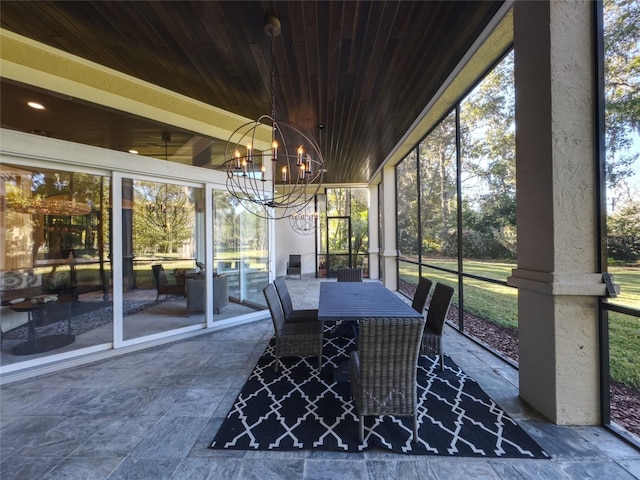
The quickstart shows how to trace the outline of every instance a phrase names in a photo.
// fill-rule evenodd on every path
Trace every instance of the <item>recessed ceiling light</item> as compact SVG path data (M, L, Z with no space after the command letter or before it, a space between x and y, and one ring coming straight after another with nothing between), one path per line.
M136 154L140 153L138 151L134 149L131 149L127 151L132 154Z
M32 108L39 110L44 110L45 108L43 105L37 102L33 101L30 101L26 104Z

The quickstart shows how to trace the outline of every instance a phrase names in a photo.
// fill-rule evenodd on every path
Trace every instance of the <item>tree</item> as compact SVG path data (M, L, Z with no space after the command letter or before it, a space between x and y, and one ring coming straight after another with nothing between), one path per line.
M457 253L457 241L451 241L450 231L455 231L457 222L457 198L456 175L457 168L456 137L456 115L454 110L436 126L418 146L419 169L420 181L421 233L422 243L421 247L423 255L439 255L443 254L450 255Z
M368 216L367 193L367 189L363 188L351 188L351 212L352 234L352 246L354 259L353 260L355 266L359 266L359 255L367 255L368 249Z
M455 111L444 118L442 122L420 143L418 151L421 189L420 190L423 236L426 232L428 238L432 238L438 246L438 250L442 251L444 240L451 229L456 227L457 219L457 209L456 200L457 196L456 177L457 164L456 139L456 116Z
M608 226L609 232L607 239L608 254L610 261L614 262L635 263L640 257L640 202L628 204L612 215L608 219Z
M461 104L461 135L463 216L464 236L467 240L463 244L464 255L482 258L515 258L516 252L515 232L516 218L515 101L513 69L513 52L511 52L489 73Z
M640 153L633 150L634 142L640 142L640 3L636 0L605 0L603 4L604 24L605 101L606 163L607 181L610 210L607 220L607 250L610 261L632 263L636 262L640 257L640 197L637 188L630 185L640 158Z
M604 7L605 87L606 162L607 182L610 191L615 190L624 185L624 180L634 175L633 164L637 164L640 154L629 150L640 134L640 2L636 0L606 0L602 3Z
M193 238L194 206L190 198L188 187L152 182L141 181L135 182L133 207L134 213L133 230L134 244L137 251L152 253L175 253L187 241Z
M417 243L418 235L418 189L416 155L413 151L401 163L396 166L396 184L397 248L403 257L417 257L418 253L418 247Z

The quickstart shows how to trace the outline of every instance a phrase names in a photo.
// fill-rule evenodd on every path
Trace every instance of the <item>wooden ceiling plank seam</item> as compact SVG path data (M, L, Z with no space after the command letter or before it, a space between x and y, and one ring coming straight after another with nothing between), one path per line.
M349 64L352 53L352 49L354 41L354 26L360 6L360 2L346 2L341 21L341 36L338 61L337 80L337 103L341 105L339 116L340 118L340 131L345 131L346 125L346 120L344 117L346 101L352 99L352 92L346 92L344 88L348 88L350 83L348 79L349 75Z
M296 53L296 58L298 59L297 66L298 73L297 71L298 84L296 94L298 95L297 102L300 104L311 105L310 79L308 74L308 70L306 58L306 52L307 48L304 41L301 42L296 42L294 46Z
M100 55L91 55L89 49L92 45L95 51L100 51L102 56L108 55L113 63L105 65L111 68L117 69L123 67L122 62L108 54L108 50L105 49L91 41L92 40L91 29L88 33L86 28L82 28L82 24L79 24L62 12L55 11L49 13L52 21L63 27L71 38L68 36L63 37L59 35L55 36L56 41L52 46L69 52L78 56L103 65L106 63L99 63Z
M327 47L329 39L329 31L328 27L329 19L329 8L326 8L324 4L317 4L316 10L315 27L318 35L316 45L317 57L318 82L317 86L318 90L318 113L319 121L323 122L326 128L329 117L328 112L328 58L329 52Z
M351 37L353 41L348 66L347 72L353 74L357 73L359 68L362 68L362 58L367 45L365 41L366 33L368 30L369 23L372 17L371 12L377 9L371 3L360 2L357 6L358 10L351 27L352 31ZM367 51L371 56L376 55L374 51L369 50ZM384 22L385 18L379 18L375 22ZM383 2L377 2L380 4Z
M303 22L305 29L305 40L308 74L311 77L318 77L320 70L320 66L318 60L318 43L319 34L316 21L315 20L319 8L319 4L315 2L301 2L303 7L302 12Z
M381 120L378 116L366 113L369 103L365 101L366 90L364 86L367 78L377 77L377 69L381 67L384 54L379 54L381 48L384 53L388 45L388 41L397 12L398 4L390 8L388 3L376 2L368 13L369 18L366 23L369 27L362 36L375 46L371 48L368 56L370 63L367 69L360 67L355 70L359 73L355 81L361 84L353 88L358 91L360 98L355 109L352 109L350 121L353 122L352 138L364 138L358 132L368 132L375 131L375 124ZM365 51L360 51L361 57L365 57ZM385 13L385 8L393 10ZM369 141L377 141L375 137ZM372 66L376 71L371 71Z
M187 33L188 34L178 36L177 46L180 48L184 58L188 58L190 63L199 74L201 79L201 83L207 84L213 87L214 85L210 83L212 71L211 64L201 54L194 56L191 52L201 52L202 45L198 46L198 39ZM243 105L252 103L254 96L250 92L255 91L260 98L264 99L263 82L260 77L256 77L251 75L242 74L242 69L236 69L236 80L233 84L233 89L225 85L224 90L227 90L231 96L241 96ZM175 11L164 9L161 16L162 21L167 24L178 23L177 30L183 32L192 32L191 25L195 22L187 22L180 17ZM253 111L261 111L260 106L265 104L262 102L257 102ZM236 65L235 61L224 64L226 67ZM246 108L241 110L243 114L251 114ZM206 102L210 97L198 99ZM228 82L219 82L218 87L227 83ZM230 73L228 78L233 77L233 71ZM181 20L175 22L174 17ZM221 109L226 106L223 102ZM238 60L232 56L231 60ZM252 84L248 84L247 81L252 81ZM185 78L185 82L190 81ZM260 88L256 88L259 84Z
M441 48L435 51L425 49L420 49L421 54L417 60L425 63L432 59L432 63L438 67L429 76L429 80L433 88L436 90L449 74L453 67L444 67L447 63L440 59L442 52ZM446 57L455 59L454 65L460 60L465 53L466 49L459 45L459 36L455 36L448 44L450 49ZM403 95L415 92L409 89L409 85L424 85L424 74L417 70L411 72L407 72L408 79L407 86L399 92ZM424 91L431 91L425 88Z
M181 57L187 59L196 72L204 79L209 78L209 71L202 55L196 55L195 52L200 52L201 41L196 32L195 22L189 22L171 8L178 8L178 4L161 2L157 2L157 13L162 24L173 23L175 29L183 33L175 38L175 46L179 51ZM188 8L189 3L185 2L180 4L181 8Z
M327 49L328 54L327 63L327 97L329 101L335 101L337 95L339 68L339 63L341 43L342 10L338 8L337 3L329 2L329 21L327 29L329 34Z
M416 89L411 87L413 85L424 85L424 81L414 78L420 74L416 71L406 73L408 80L403 84L404 88L400 87L397 93L401 96L409 94L416 96ZM402 116L402 121L394 123L398 131L402 129L405 131L419 113L419 108L415 108L411 113L407 111L406 115ZM431 75L431 82L432 87L421 89L425 92L431 91L437 89L441 81L437 81L438 77L444 79L449 73L441 73L438 75ZM430 50L424 49L420 49L417 51L422 51L423 55L422 61L427 61L427 58L432 58ZM443 65L439 62L433 62L437 65Z
M344 136L346 119L344 118L346 97L344 91L347 81L343 73L346 69L348 65L349 54L350 48L351 40L347 39L343 39L341 43L338 74L338 86L337 90L338 94L336 100L336 105L339 106L338 113L338 131L344 133L340 136L346 139L343 143L347 143L347 138L345 134ZM349 139L349 141L354 141L354 139Z
M301 24L304 25L304 40L300 50L300 54L305 60L305 70L302 75L307 106L305 110L305 117L306 128L317 141L317 124L319 123L318 102L318 83L317 38L318 33L313 18L315 16L316 4L309 2L305 3L301 1L301 13L302 19Z
M362 88L362 97L368 100L372 97L373 87L376 80L381 74L383 63L384 54L389 48L389 43L398 9L398 4L396 3L394 8L390 6L389 2L386 2L380 14L380 18L390 19L390 21L381 21L377 23L377 28L370 27L365 33L366 37L365 43L371 45L370 52L384 52L381 54L371 54L369 68L366 76L363 81ZM375 15L379 7L372 9L371 15ZM388 11L393 9L393 13ZM366 51L362 53L366 56Z
M355 117L361 120L355 124L354 130L359 131L370 132L377 120L374 113L366 114L360 112L360 108L367 108L370 104L364 100L370 100L370 91L364 87L370 77L373 83L377 77L383 76L380 69L383 64L384 54L378 54L372 53L369 57L368 69L357 77L357 83L355 89L359 92L360 100L357 105ZM377 13L377 18L386 19L390 19L383 31L381 22L368 21L368 25L376 24L375 29L373 26L366 30L363 36L366 40L372 42L371 52L387 51L389 47L389 38L393 30L393 26L397 13L398 4L396 8L388 7L393 11L387 11L377 12L373 8L369 15L373 17ZM388 88L393 88L393 86L384 81ZM354 134L354 138L361 138L359 137ZM375 138L370 140L375 142Z
M127 17L127 32L123 34L133 42L142 37L156 49L169 48L170 44L167 40L171 39L169 32L160 30L164 25L159 23L160 18L152 8L143 3L136 3L129 6L125 12L121 10L115 13ZM117 28L119 22L110 22L113 17L113 13L111 9L110 2L104 2L104 5L95 5L95 8L102 11L99 15L107 22L108 28L111 28L110 24ZM104 26L99 35L103 36ZM121 48L127 45L120 44Z
M57 35L58 31L52 27L54 24L49 16L44 13L43 9L39 9L35 12L29 10L27 6L21 4L25 2L14 2L15 13L10 18L5 15L0 15L0 25L6 29L14 32L18 32L22 29L24 25L30 25L32 29L41 32L42 38L49 38Z
M269 50L263 27L264 14L271 8L283 22L283 36L291 41L290 49L282 49L276 89L282 97L281 107L312 131L321 119L327 126L321 137L331 178L355 181L374 162L383 161L385 149L393 149L406 130L503 2L482 2L334 1L298 2L274 1L218 2L212 1L158 2L141 0L134 2L16 2L5 0L0 4L2 25L17 33L203 102L252 118L262 113L270 88L270 75L263 75ZM144 139L150 134L148 129L140 129L139 136ZM75 135L84 134L84 128L78 128ZM124 136L119 129L115 136Z
M222 9L217 2L198 2L198 6L207 7L204 11L198 11L199 17L207 32L209 37L208 41L215 49L218 54L219 61L216 62L217 68L223 70L227 76L238 76L242 74L241 70L237 65L237 56L231 48L237 41L236 36L227 35L226 29L215 28L215 23L213 23L217 18L222 22L226 18ZM214 9L213 5L218 7Z

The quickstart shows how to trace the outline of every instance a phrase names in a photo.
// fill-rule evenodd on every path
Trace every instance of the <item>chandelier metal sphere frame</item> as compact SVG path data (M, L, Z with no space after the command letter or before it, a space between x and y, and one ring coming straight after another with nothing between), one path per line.
M323 158L317 143L310 135L294 124L284 121L277 121L275 113L275 59L273 51L274 38L280 34L280 21L274 17L267 17L265 23L265 31L271 38L272 68L271 72L272 110L271 115L262 115L256 120L242 125L231 134L225 149L225 167L227 174L227 190L250 212L260 217L270 219L283 219L297 214L306 208L320 190L325 172ZM260 150L255 148L260 137L259 130L269 126L272 131L270 148Z
M315 205L308 204L301 210L295 213L289 217L289 222L292 229L297 233L301 235L309 235L315 232L317 228L318 214Z

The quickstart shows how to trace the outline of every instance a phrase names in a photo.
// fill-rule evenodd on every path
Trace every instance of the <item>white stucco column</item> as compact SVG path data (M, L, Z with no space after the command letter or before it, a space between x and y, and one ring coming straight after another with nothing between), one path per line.
M381 244L382 254L382 266L383 270L382 275L384 285L391 290L397 290L398 286L397 275L397 259L396 226L397 222L396 213L396 199L395 188L396 176L394 167L385 167L382 173L383 177L382 188L382 200L384 226L383 224Z
M374 279L380 278L379 259L380 247L379 230L379 221L378 208L379 204L378 193L378 186L377 185L369 185L368 190L368 229L369 245L368 252L369 278Z
M596 152L595 135L596 101L594 44L596 37L593 24L593 3L588 1L514 1L517 186L518 268L513 271L508 283L518 287L520 396L541 413L558 424L595 424L599 422L599 367L597 297L605 292L598 272L596 214Z

